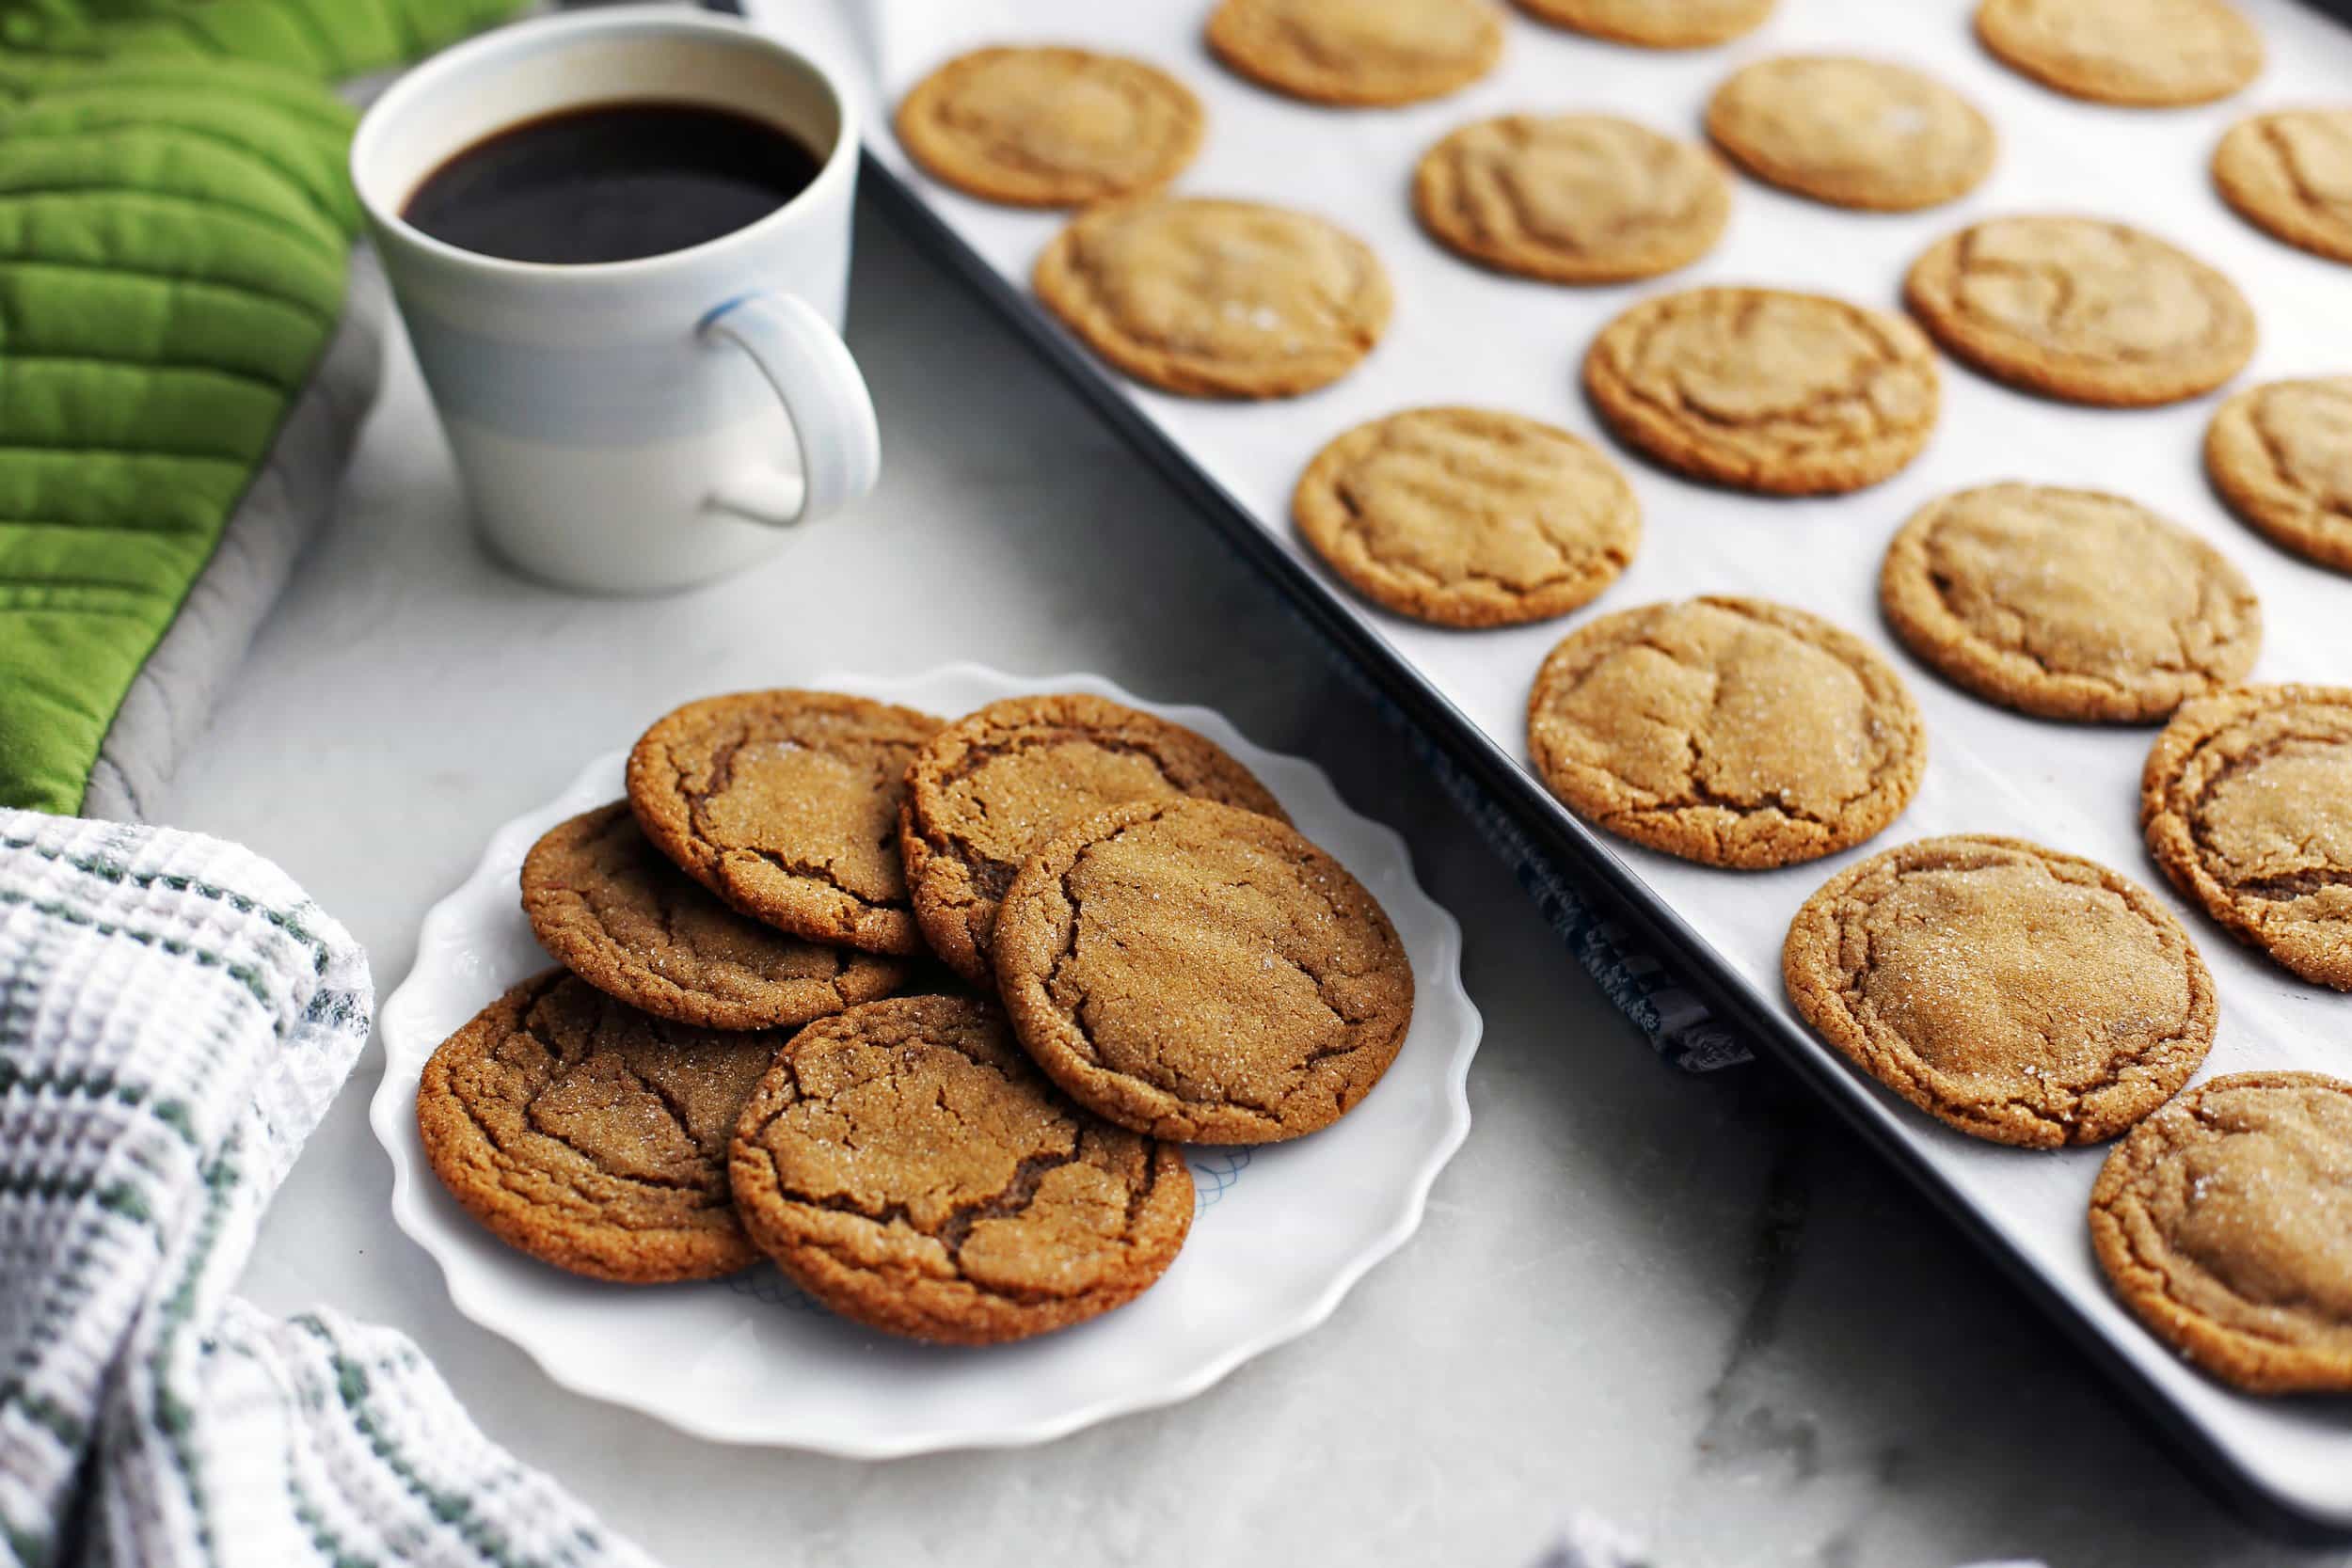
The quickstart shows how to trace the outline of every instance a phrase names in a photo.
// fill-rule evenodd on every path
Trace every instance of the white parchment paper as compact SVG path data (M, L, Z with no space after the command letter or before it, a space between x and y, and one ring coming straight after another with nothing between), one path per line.
M1637 297L1708 281L1820 290L1896 309L1903 270L1932 239L1985 214L2055 209L2123 218L2180 243L2237 280L2260 313L2263 347L2241 381L2352 372L2352 270L2293 250L2247 227L2212 194L2206 159L2225 127L2256 109L2352 99L2352 31L2290 0L2239 0L2267 38L2268 68L2252 89L2223 104L2167 112L2100 108L2058 96L2005 71L1975 45L1969 0L1785 0L1764 29L1724 48L1676 54L1616 48L1513 16L1502 67L1454 98L1396 110L1327 110L1273 96L1220 69L1199 40L1207 0L752 0L761 20L847 51L878 85L878 111L944 56L981 41L1064 41L1142 55L1181 75L1210 105L1208 143L1179 189L1294 205L1330 216L1375 245L1397 285L1396 320L1370 360L1341 384L1299 400L1253 405L1187 402L1120 382L1129 396L1392 649L1510 756L1524 761L1523 702L1541 656L1581 616L1531 627L1465 633L1424 628L1356 600L1295 538L1286 509L1297 470L1327 439L1356 423L1414 404L1461 402L1510 408L1585 434L1619 458L1641 496L1645 536L1631 570L1584 615L1711 591L1760 594L1819 612L1872 641L1906 673L1929 720L1931 764L1919 798L1892 828L1852 854L1765 875L1710 870L1612 842L1619 855L1784 1013L1778 961L1788 921L1813 887L1851 860L1913 837L1966 831L2011 833L2101 861L2153 888L2184 920L2217 976L2220 1035L2201 1077L2267 1066L2352 1072L2352 999L2305 984L2240 946L2171 891L2145 854L2137 826L2137 783L2153 728L2045 724L1977 702L1910 659L1881 625L1874 582L1887 538L1919 504L1952 490L2006 478L2107 489L2137 498L2217 544L2255 581L2266 618L2256 679L2352 683L2352 580L2301 562L2233 520L2202 480L2200 442L2218 396L2154 411L2101 411L2034 400L1946 362L1944 418L1925 456L1887 483L1851 497L1788 502L1684 483L1621 449L1601 432L1577 388L1581 354L1597 328ZM1694 267L1645 284L1579 290L1504 278L1454 260L1418 230L1406 198L1414 161L1438 135L1468 119L1508 111L1609 111L1694 137L1708 92L1738 65L1792 50L1869 53L1926 67L1970 96L1997 124L2003 153L1993 179L1961 204L1899 217L1836 212L1740 179L1725 241ZM1933 1173L2006 1236L2249 1479L2289 1506L2352 1527L2352 1403L2254 1401L2201 1377L2141 1331L2106 1293L2089 1249L2083 1206L2104 1149L2025 1153L1965 1140L1849 1072L1851 1096L1915 1148ZM876 111L867 141L986 261L1020 285L1060 217L989 207L913 173Z

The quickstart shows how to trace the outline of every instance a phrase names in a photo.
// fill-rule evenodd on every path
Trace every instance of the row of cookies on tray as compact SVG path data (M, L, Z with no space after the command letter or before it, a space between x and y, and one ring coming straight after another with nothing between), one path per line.
M1266 787L1212 740L1154 716L1083 693L1007 700L949 723L908 708L831 693L777 689L689 703L649 727L629 755L627 798L556 825L531 848L520 872L522 906L544 947L564 966L516 985L440 1045L422 1070L417 1114L428 1162L455 1199L504 1243L599 1280L645 1283L720 1276L767 1258L817 1301L868 1326L927 1339L980 1344L1022 1338L1096 1316L1148 1289L1182 1248L1196 1205L1182 1142L1265 1143L1318 1132L1356 1106L1395 1058L1412 1016L1412 971L1386 912L1343 866L1297 832Z
M1772 290L1709 287L1639 302L1597 335L1584 359L1584 385L1611 431L1655 461L1706 481L1772 493L1836 493L1877 483L1918 454L1937 420L1933 356L1910 323L1833 298ZM1308 390L1347 372L1380 337L1393 302L1385 273L1370 248L1314 216L1246 202L1144 199L1085 213L1044 249L1035 270L1040 295L1099 354L1142 380L1187 394L1255 397ZM2058 214L1980 221L1931 246L1909 270L1904 297L1941 345L1990 374L2038 393L2103 405L2138 406L2201 395L2234 376L2253 350L2255 313L2227 277L2169 243L2122 224ZM1422 156L1411 185L1424 229L1472 260L1559 282L1613 281L1671 270L1708 248L1722 230L1729 187L1706 153L1619 119L1509 116L1456 130ZM1173 176L1200 139L1199 103L1152 66L1075 50L1006 48L958 56L908 94L898 117L902 143L940 177L998 198L1067 205L1149 189ZM1709 102L1709 135L1744 167L1826 201L1887 209L1930 204L1964 193L1991 166L1993 134L1980 112L1930 76L1883 62L1805 57L1761 61L1733 75ZM2352 503L2335 493L2352 433L2352 377L2279 383L2241 393L2213 423L2207 464L2234 512L2278 542L2329 565L2352 566ZM1402 612L1461 625L1557 613L1570 603L1560 575L1541 569L1554 541L1361 525L1342 540L1300 516L1305 535L1354 586ZM2284 238L2352 260L2352 210L2328 195L2352 153L2352 109L2262 116L2225 136L2214 163L2223 194ZM1611 578L1626 528L1603 516L1568 578L1596 592ZM2178 47L2180 68L2215 57L2171 15L2169 30L2138 49ZM1380 8L1325 50L1343 55L1396 18ZM1574 436L1533 425L1548 438L1555 467ZM1320 7L1282 27L1338 25Z
M1058 207L1144 193L1173 180L1199 151L1206 117L1199 99L1171 74L1147 63L1072 47L982 48L957 56L921 81L901 103L897 128L909 151L940 178L988 200ZM1759 178L1825 201L1907 209L1952 198L1980 180L1992 158L1991 127L1966 101L1919 72L1850 58L1772 61L1741 72L1709 104L1708 128L1725 152ZM1228 68L1274 91L1325 106L1393 106L1448 95L1488 73L1503 55L1502 13L1488 0L1223 0L1208 12L1202 37ZM2225 0L1984 0L1976 12L1978 37L1994 56L2033 80L2081 100L2145 108L2205 103L2238 92L2259 74L2265 52L2259 33ZM1683 49L1716 44L1755 29L1772 9L1772 0L1519 0L1530 14L1615 42ZM2252 147L2249 135L2236 151L2246 159L2293 161L2294 146ZM2286 131L2288 144L2305 135L2300 122Z

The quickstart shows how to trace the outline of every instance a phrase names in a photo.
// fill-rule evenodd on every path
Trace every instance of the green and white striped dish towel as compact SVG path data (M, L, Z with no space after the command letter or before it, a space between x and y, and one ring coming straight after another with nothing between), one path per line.
M364 953L278 868L234 846L183 832L0 811L0 1568L130 1564L352 1568L389 1563L512 1568L651 1568L638 1548L603 1531L575 1499L487 1443L406 1338L322 1311L278 1321L231 1294L268 1200L357 1059L370 1029L373 994Z

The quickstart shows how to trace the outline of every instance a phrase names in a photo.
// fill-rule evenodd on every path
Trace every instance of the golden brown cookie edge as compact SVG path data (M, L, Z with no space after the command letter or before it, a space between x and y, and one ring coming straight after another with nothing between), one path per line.
M2217 1001L2211 974L2185 927L2138 884L2094 861L2005 834L1961 833L1934 835L1893 846L1838 872L1815 889L1793 917L1783 944L1782 975L1785 993L1802 1019L1856 1069L1923 1113L1968 1136L2010 1147L2044 1149L2106 1141L2121 1134L2165 1104L2198 1069L2211 1047L2217 1023ZM1883 1063L1850 1013L1831 1006L1838 991L1815 972L1833 967L1841 936L1827 906L1891 858L1953 844L1987 847L2089 866L2140 916L2179 935L2190 979L2192 1029L2201 1033L2203 1042L2161 1092L2152 1085L2136 1111L2127 1106L2109 1118L2070 1126L2062 1138L2051 1138L2040 1118L2023 1117L1994 1124L1964 1117L1892 1063Z
M1951 683L1987 702L2036 718L2075 722L2142 723L2160 721L2202 693L2119 692L2110 685L2086 676L2043 674L2038 681L1992 656L1965 625L1950 614L1936 591L1927 557L1927 542L1936 521L1952 503L1998 485L1977 485L1933 498L1915 511L1893 536L1882 563L1879 582L1881 610L1891 629L1916 658ZM2242 680L2259 657L2262 630L2260 609L2251 585L2235 564L2198 535L2126 497L2075 487L2029 484L2028 489L2054 489L2127 503L2171 528L2199 552L2201 560L2251 606L2249 632L2239 642L2234 668L2217 683L2222 688Z
M1771 870L1811 862L1867 841L1903 815L1925 775L1927 729L1915 700L1893 665L1868 644L1826 619L1771 600L1737 595L1708 594L1632 607L1591 619L1558 640L1539 666L1524 708L1529 753L1546 788L1582 821L1638 845L1698 863L1729 870ZM1536 731L1551 690L1578 658L1596 648L1603 655L1623 643L1605 635L1638 630L1651 618L1687 603L1708 604L1756 616L1829 653L1855 673L1870 694L1894 709L1887 717L1900 723L1904 748L1903 764L1870 799L1867 808L1835 831L1798 835L1808 840L1802 852L1756 848L1710 849L1707 835L1673 819L1687 808L1629 815L1616 808L1610 794L1548 753Z
M1484 629L1558 618L1598 598L1622 575L1639 546L1641 531L1638 499L1613 460L1572 432L1506 411L1456 405L1425 405L1381 416L1342 431L1314 454L1294 486L1291 512L1301 536L1327 566L1365 598L1400 615L1435 625L1462 629ZM1624 518L1622 558L1613 562L1604 549L1602 563L1569 581L1528 593L1481 592L1457 586L1424 590L1368 571L1339 547L1347 510L1336 499L1337 474L1359 454L1349 443L1372 436L1393 421L1412 416L1466 414L1501 419L1535 427L1587 449L1616 479Z
M1017 1038L1050 1079L1075 1101L1108 1122L1166 1141L1244 1146L1286 1141L1327 1128L1361 1101L1391 1068L1410 1028L1417 980L1401 937L1379 901L1342 863L1289 825L1194 797L1172 801L1141 801L1086 817L1041 847L1023 867L1001 908L995 958L998 987ZM1264 1113L1225 1103L1187 1102L1138 1079L1095 1068L1070 1040L1077 1032L1045 992L1041 976L1051 965L1044 944L1052 930L1036 930L1034 909L1052 897L1079 852L1120 830L1170 809L1227 812L1268 825L1295 841L1375 927L1394 959L1392 977L1402 994L1381 1032L1371 1032L1358 1049L1378 1063L1327 1116L1295 1127Z
M1165 1140L1152 1140L1152 1185L1137 1218L1146 1244L1136 1250L1120 1277L1085 1293L1048 1302L960 1301L918 1279L889 1283L789 1234L768 1211L800 1202L783 1196L772 1161L751 1144L751 1130L778 1110L777 1097L800 1036L824 1027L848 1028L847 1014L817 1021L786 1044L745 1105L729 1149L728 1178L739 1218L751 1243L794 1285L841 1318L884 1333L931 1343L976 1346L1008 1343L1069 1327L1127 1304L1155 1284L1183 1248L1196 1206L1191 1173L1181 1148ZM987 999L969 995L887 998L881 1006L997 1008ZM1058 1093L1047 1080L1040 1085L1048 1096ZM1073 1105L1073 1115L1085 1117L1085 1108Z
M1198 96L1179 79L1147 61L1073 47L997 45L965 51L936 67L901 98L893 118L894 129L906 154L932 177L979 199L1025 208L1055 209L1148 196L1170 183L1195 160L1205 135L1206 112ZM1154 87L1184 109L1186 133L1148 178L1118 184L1076 176L1060 179L1005 170L982 161L958 158L951 143L935 134L921 117L933 99L950 89L949 73L974 60L1014 54L1042 54L1117 61L1154 78Z
M2352 710L2352 689L2289 683L2242 686L2184 704L2153 740L2141 772L2140 816L2147 849L2173 887L2239 942L2302 979L2342 990L2352 990L2352 952L2311 961L2286 952L2245 914L2234 893L2208 871L2186 816L2195 803L2173 799L2184 770L2204 744L2233 725L2273 708L2309 704Z
M568 1273L611 1283L655 1284L720 1277L748 1266L758 1255L739 1223L707 1231L630 1232L615 1241L591 1228L585 1243L549 1231L539 1220L539 1207L494 1181L470 1180L459 1156L466 1146L485 1143L480 1130L456 1101L450 1078L452 1057L483 1046L482 1037L496 1028L514 1033L534 1001L574 975L555 967L511 987L436 1048L421 1069L416 1101L417 1127L427 1163L444 1191L497 1239L513 1249Z
M2352 1095L2352 1085L2317 1072L2262 1070L2225 1075L2188 1089L2136 1125L2108 1153L2094 1182L2086 1213L2094 1254L2115 1295L2154 1335L2215 1378L2248 1392L2265 1395L2352 1392L2352 1358L2313 1354L2231 1328L2175 1300L2164 1287L2160 1273L2140 1260L2117 1212L2162 1133L2159 1118L2192 1115L2204 1095L2217 1090L2312 1085Z

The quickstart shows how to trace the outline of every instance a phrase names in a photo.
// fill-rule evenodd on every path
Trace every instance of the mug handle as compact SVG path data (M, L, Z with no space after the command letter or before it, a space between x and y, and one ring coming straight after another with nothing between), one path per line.
M819 311L788 293L749 294L712 310L698 325L699 336L728 341L747 354L783 404L791 422L802 468L798 477L775 471L726 485L713 494L710 504L754 521L779 526L821 519L866 497L878 482L880 464L879 429L869 392L845 342Z

